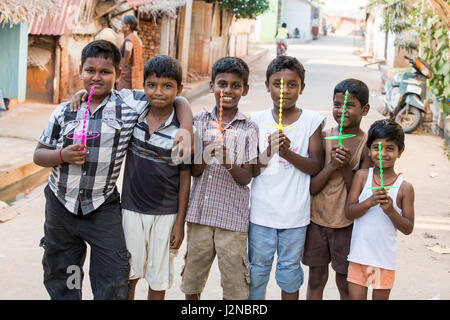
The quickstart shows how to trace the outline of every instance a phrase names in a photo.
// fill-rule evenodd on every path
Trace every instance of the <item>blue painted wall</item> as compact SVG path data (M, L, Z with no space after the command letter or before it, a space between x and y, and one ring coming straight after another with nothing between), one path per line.
M25 101L26 86L27 64L28 34L28 28L27 23L23 23L11 26L7 23L3 28L0 24L0 87L2 90L4 97L13 98L17 98L19 102Z

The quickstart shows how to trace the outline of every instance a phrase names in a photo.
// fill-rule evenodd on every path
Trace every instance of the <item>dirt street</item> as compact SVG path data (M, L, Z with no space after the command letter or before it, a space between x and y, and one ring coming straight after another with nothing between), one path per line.
M404 178L413 184L415 191L415 228L411 235L406 236L398 232L397 272L391 299L450 299L450 254L441 254L426 247L437 243L450 247L450 164L444 153L442 139L420 132L406 135L406 149L398 163L397 170L403 173ZM296 56L304 65L306 70L306 87L298 102L299 107L315 110L327 117L327 127L335 125L331 113L333 88L341 80L352 77L362 80L369 86L371 109L368 116L363 119L362 126L366 131L372 122L383 117L375 110L381 103L378 97L381 91L381 78L377 69L363 67L364 63L359 57L353 54L353 38L342 34L334 34L309 43L289 46L288 54ZM43 185L34 190L23 199L15 202L13 208L20 214L12 220L0 225L0 299L48 299L48 295L42 283L43 272L41 262L43 250L38 245L43 234L44 208ZM271 107L271 99L264 86L266 66L274 56L275 46L267 45L270 53L251 65L251 82L249 95L241 100L240 109L246 114ZM215 260L202 297L204 299L221 299L220 274ZM166 294L167 299L183 299L184 295L179 289L181 279L180 274L186 245L185 240L175 260L174 282L172 288ZM192 104L194 113L211 108L214 103L212 95L208 94L196 99ZM325 299L339 299L332 269L324 294ZM272 274L267 290L267 299L280 299L280 291ZM83 283L84 299L92 299L89 282L88 271L89 267L87 262L85 268L86 276ZM137 286L136 299L147 299L147 284L142 279ZM308 268L304 266L305 282L300 290L300 299L305 299Z

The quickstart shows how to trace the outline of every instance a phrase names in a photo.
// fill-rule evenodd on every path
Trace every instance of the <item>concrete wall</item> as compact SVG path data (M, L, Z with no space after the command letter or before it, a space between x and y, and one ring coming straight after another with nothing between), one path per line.
M74 93L83 88L79 73L79 68L81 64L81 54L82 50L87 44L93 40L91 36L61 36L59 42L62 48L61 53L60 82L60 100L64 101L70 98Z
M307 1L301 0L284 0L282 4L281 13L281 19L280 24L284 22L287 24L287 28L291 37L293 36L295 28L298 28L300 32L300 39L308 41L312 39L311 28L311 6ZM250 38L250 42L274 42L277 29L277 18L278 0L270 0L270 9L265 13L257 17L255 25L255 35Z
M285 22L287 24L287 28L290 35L292 37L294 33L294 29L297 28L300 30L300 38L303 40L312 40L311 29L312 16L311 9L312 9L311 5L306 2L302 0L284 0L284 8L281 23Z
M4 97L15 98L20 102L25 101L26 89L27 61L28 35L28 26L26 23L14 25L11 27L8 23L2 28L0 25L0 42L1 46L0 53L0 86Z
M385 33L379 30L382 23L382 18L381 13L377 13L375 17L373 28L374 32L373 44L374 56L377 60L381 60L385 59L384 55L385 41Z
M255 42L275 42L275 36L277 28L276 21L277 23L277 14L278 0L270 0L270 9L265 13L257 17L255 24L255 35L251 37L250 41Z
M388 33L386 56L385 58L386 32L379 30L382 23L382 13L380 8L367 20L365 44L366 52L372 53L376 60L385 60L386 66L389 68L401 68L409 66L408 62L402 57L405 55L410 55L404 50L398 50L395 46L395 41L399 36L392 33ZM403 33L403 41L408 40L413 35L414 31Z

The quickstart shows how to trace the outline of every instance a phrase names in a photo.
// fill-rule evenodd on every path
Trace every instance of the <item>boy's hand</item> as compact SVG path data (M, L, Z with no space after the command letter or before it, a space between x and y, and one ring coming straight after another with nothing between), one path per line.
M365 202L366 202L369 207L370 208L375 206L379 204L379 201L376 195L376 192L374 192L369 198L364 201Z
M393 203L393 202L392 198L388 195L388 191L385 189L377 189L376 191L378 195L378 199L380 206L387 215L389 215L394 212Z
M337 170L341 169L346 166L349 162L351 158L351 154L349 149L344 146L337 146L332 148L331 155L331 164L334 169Z
M170 249L178 249L181 245L184 238L184 221L181 222L183 223L175 223L172 229L170 240Z
M286 154L289 149L290 145L290 141L287 137L282 130L276 130L269 136L268 141L269 144L268 147L269 152L273 152L276 153L278 152L280 156L282 156L286 155ZM270 153L269 154L270 157Z
M289 139L284 133L283 131L280 131L280 146L279 155L282 157L284 157L287 153L289 150L291 141Z
M180 162L184 160L184 158L188 158L191 156L192 152L192 146L189 139L188 140L183 138L183 135L178 135L178 131L174 139L174 143L172 149L172 155L175 155L177 163L178 161Z
M70 102L70 108L71 112L77 112L81 107L81 103L87 100L88 96L88 92L85 90L80 90L71 97Z
M220 142L216 141L212 142L214 143L209 144L210 148L212 148L212 152L211 153L212 157L216 158L222 166L225 166L231 164L231 158L228 150L224 144Z
M86 153L87 153L85 145L78 144L74 144L66 147L62 150L61 155L62 160L67 163L78 165L82 166L85 162Z

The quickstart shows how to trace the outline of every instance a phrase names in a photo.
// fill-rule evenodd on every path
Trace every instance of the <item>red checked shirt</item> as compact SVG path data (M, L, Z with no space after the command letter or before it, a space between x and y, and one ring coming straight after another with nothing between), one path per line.
M250 191L248 186L243 186L237 183L232 176L217 160L213 159L205 168L201 176L193 178L193 184L191 190L189 204L185 221L240 232L248 232ZM258 126L244 115L238 111L233 120L223 129L224 144L233 156L233 166L249 162L257 157L258 137ZM197 134L201 139L202 153L208 143L217 139L214 123L218 122L214 108L210 111L206 111L194 116L194 124Z

